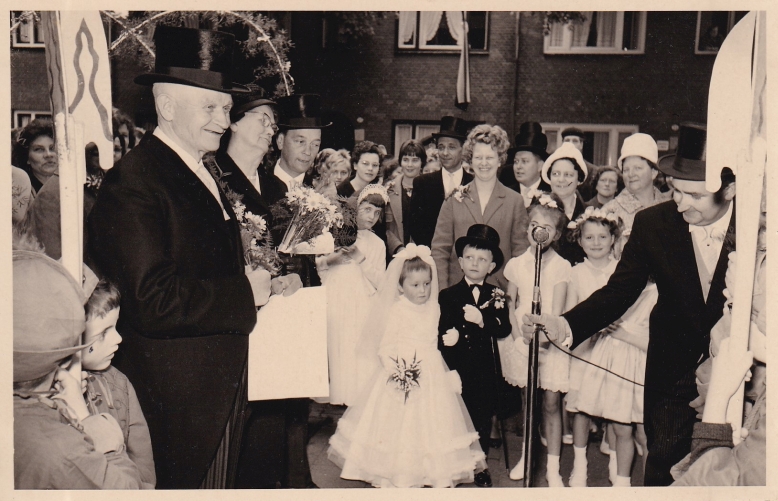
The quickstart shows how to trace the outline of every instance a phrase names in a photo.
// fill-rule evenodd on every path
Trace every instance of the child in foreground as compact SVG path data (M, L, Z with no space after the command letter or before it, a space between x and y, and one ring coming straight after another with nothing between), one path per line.
M484 454L488 455L493 416L497 413L497 379L499 372L499 353L495 351L493 339L505 338L512 331L504 292L499 288L485 282L486 277L503 263L499 234L490 225L476 224L468 229L467 236L457 239L455 246L464 277L460 282L440 292L441 318L439 324L439 348L448 366L459 373L462 381L462 397L480 438L480 444ZM492 487L492 482L488 469L475 475L475 484L480 487Z
M82 351L82 376L86 385L85 398L90 415L109 414L115 418L121 428L128 457L137 465L141 478L143 489L154 489L156 481L151 441L147 424L133 387L125 375L110 364L122 340L116 329L116 324L119 314L119 291L111 283L100 281L86 304L86 323L85 340L90 346Z
M328 458L342 468L341 478L367 482L376 487L453 487L460 483L473 482L475 473L486 469L485 456L478 443L478 437L461 397L461 382L456 372L448 370L437 347L440 310L437 301L437 275L429 248L409 244L390 264L377 295L360 343L360 351L372 351L380 363L372 381L339 421L336 433L331 437Z

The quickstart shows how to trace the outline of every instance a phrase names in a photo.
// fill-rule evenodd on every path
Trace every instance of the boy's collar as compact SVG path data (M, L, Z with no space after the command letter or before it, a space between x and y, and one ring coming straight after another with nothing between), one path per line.
M484 283L484 279L483 279L479 282L477 282L473 281L466 276L464 278L468 286L476 284L474 285L477 285L482 286Z

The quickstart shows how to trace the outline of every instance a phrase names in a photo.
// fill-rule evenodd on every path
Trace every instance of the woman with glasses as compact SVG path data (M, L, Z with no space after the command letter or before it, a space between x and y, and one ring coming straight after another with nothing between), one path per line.
M544 163L541 172L542 180L550 185L552 193L556 194L562 201L565 214L570 222L576 219L585 211L585 203L578 191L578 187L585 181L588 174L587 166L580 151L571 143L563 143ZM556 250L559 255L567 260L573 265L583 262L585 254L577 242L570 241L568 237L569 229L566 229L556 243Z
M268 220L271 216L269 209L261 194L263 181L259 173L263 160L271 147L273 137L278 128L276 124L277 115L274 101L265 98L265 92L257 86L251 93L232 96L234 104L230 112L230 127L221 138L221 146L214 156L204 158L205 165L222 181L226 183L227 189L241 195L247 211L264 217L268 223L268 227L272 226Z

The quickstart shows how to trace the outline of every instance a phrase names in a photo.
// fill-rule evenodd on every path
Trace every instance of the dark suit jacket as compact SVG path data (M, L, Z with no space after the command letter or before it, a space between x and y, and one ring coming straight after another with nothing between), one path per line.
M445 192L443 182L442 171L419 175L414 180L411 202L411 220L408 230L414 243L431 247L432 240L434 235L438 217L445 198ZM474 177L464 171L461 185L469 183Z
M90 247L103 272L118 286L122 295L118 329L124 339L114 363L132 381L148 424L153 446L159 488L198 488L221 440L236 399L236 393L247 359L248 337L256 322L256 310L249 281L245 275L241 241L234 213L224 195L220 196L230 219L226 222L218 202L175 152L153 135L149 135L106 174L96 205L90 215Z
M235 163L233 159L225 152L220 150L215 156L216 163L224 176L220 179L228 185L229 189L238 194L243 195L242 202L248 211L265 218L268 223L268 227L272 227L272 219L267 201L260 194L242 171ZM260 189L263 189L263 179L260 175ZM265 180L265 185L270 185L269 181Z
M560 237L555 243L555 249L559 255L570 262L573 266L584 261L585 253L581 247L577 242L570 241L569 236L572 232L570 228L565 227ZM572 220L577 219L585 211L586 207L583 200L579 194L577 194Z
M517 192L521 193L519 183L515 178L516 177L511 176L509 180L513 180L509 184L505 184L505 186ZM537 189L544 192L548 193L552 192L550 186L542 179L541 179Z
M573 347L622 316L638 297L650 276L655 279L659 295L657 303L651 314L649 327L650 335L647 358L645 383L647 387L666 389L694 370L702 359L707 357L711 329L721 316L724 303L723 289L729 250L726 241L722 248L706 302L702 291L689 227L673 200L643 210L637 213L629 240L624 249L622 257L608 284L564 315L573 331ZM735 215L733 210L729 232L734 233ZM648 390L645 399L653 398Z
M459 371L464 387L481 394L486 401L491 402L496 398L496 376L494 363L492 338L503 338L510 334L511 328L507 303L500 310L491 304L481 311L484 323L484 327L465 321L463 307L468 304L480 306L490 300L495 286L485 283L481 287L477 305L466 281L463 280L439 293L439 302L441 310L439 325L439 340L438 347L450 369ZM459 332L459 339L455 345L448 347L443 344L442 337L450 328L456 328ZM499 364L499 353L496 358Z

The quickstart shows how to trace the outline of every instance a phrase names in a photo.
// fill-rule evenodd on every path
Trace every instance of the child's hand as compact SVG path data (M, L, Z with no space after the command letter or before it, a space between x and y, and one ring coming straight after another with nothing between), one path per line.
M483 320L483 316L480 310L476 306L470 305L466 305L463 307L464 313L464 319L469 322L477 325L483 328L484 326Z
M58 393L51 398L55 399L59 399L65 402L71 410L75 412L76 416L80 421L89 416L89 414L81 387L81 382L77 380L65 369L59 368L56 374L54 387Z
M458 342L459 337L459 333L456 328L452 328L447 330L445 334L442 336L443 344L448 347L453 346Z

